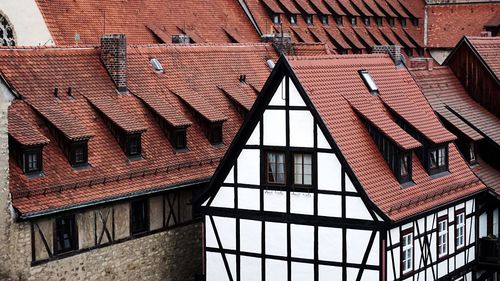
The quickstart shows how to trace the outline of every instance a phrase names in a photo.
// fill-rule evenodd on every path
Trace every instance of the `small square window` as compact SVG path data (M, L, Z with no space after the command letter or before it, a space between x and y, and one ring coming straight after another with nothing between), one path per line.
M60 254L72 251L78 249L78 242L76 224L75 217L73 215L57 218L55 222L55 237L54 235L55 253Z
M375 82L368 71L366 70L360 70L359 72L361 76L362 79L370 92L370 93L375 94L378 92L378 88Z
M126 151L128 156L140 156L141 154L141 138L140 134L133 134L135 135L131 135L127 136L127 149Z
M388 18L387 19L389 26L394 27L394 18L390 17Z
M357 18L354 16L352 16L351 15L350 20L352 26L356 26L357 24Z
M368 17L364 17L363 20L365 26L370 26L370 18Z
M338 27L339 26L343 26L343 20L342 16L338 15L336 16L335 17L335 21Z
M321 15L321 21L323 25L328 25L328 16L326 15Z
M291 14L289 18L290 20L290 24L292 25L296 25L297 23L297 15L292 14L292 16Z
M383 24L383 18L381 17L376 17L376 23L378 27L381 27Z
M75 143L71 144L70 151L70 157L69 157L71 165L76 166L84 165L88 162L87 143L88 142L82 142L78 143Z
M294 185L312 185L312 155L303 153L294 153Z
M218 124L213 124L210 126L209 137L210 143L213 145L217 145L222 144L223 140L223 135L222 124L220 123L216 123Z
M406 21L406 19L404 18L400 18L400 23L402 27L406 27L407 26Z
M412 21L411 19L413 26L417 27L419 24L419 19L417 18L412 18Z
M272 14L272 20L273 24L280 24L280 18L279 14Z
M149 211L147 199L142 199L144 200L133 201L130 206L130 231L132 235L141 233L145 232L149 230Z
M313 15L308 15L310 14L306 15L306 23L309 25L313 25Z
M23 167L25 175L26 174L31 174L39 172L42 170L42 150L41 148L37 148L35 149L31 149L25 150L24 155L24 163Z
M266 182L270 184L285 184L285 179L286 175L285 168L286 170L285 161L285 153L281 152L268 152L266 156Z

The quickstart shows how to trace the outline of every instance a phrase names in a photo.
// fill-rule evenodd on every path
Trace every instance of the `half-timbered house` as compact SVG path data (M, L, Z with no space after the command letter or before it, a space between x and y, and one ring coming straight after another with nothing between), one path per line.
M457 138L442 126L406 68L395 64L387 54L369 55L303 57L281 57L217 170L205 194L199 198L200 208L204 216L204 261L207 281L237 281L414 280L475 280L473 269L476 259L476 196L486 188L469 169L453 141Z

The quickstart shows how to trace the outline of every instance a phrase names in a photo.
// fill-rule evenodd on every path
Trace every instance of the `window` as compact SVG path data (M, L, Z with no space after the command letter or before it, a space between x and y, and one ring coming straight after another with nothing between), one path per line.
M351 15L350 20L352 26L356 26L357 24L357 18L354 16L352 16Z
M409 165L408 162L408 155L403 155L400 160L400 176L403 177L407 177L409 173L408 170Z
M438 237L437 243L437 247L438 257L441 258L445 257L448 253L448 225L447 216L443 217L438 219L438 234L437 239Z
M376 22L377 26L381 27L383 25L383 21L382 17L376 17Z
M359 72L365 84L370 92L370 93L375 94L378 92L378 88L371 76L367 70L360 70Z
M412 49L407 47L408 48L404 48L405 52L407 55L407 56L411 57L413 54Z
M459 210L461 211L457 211L455 219L455 228L456 226L455 235L456 233L455 241L455 245L456 249L459 249L465 246L465 214L464 210Z
M313 25L313 16L308 14L307 16L306 14L306 23L309 25Z
M130 226L131 234L136 234L144 232L149 230L149 225L148 221L149 217L148 210L148 204L147 199L142 199L144 200L133 201L131 204Z
M273 24L280 24L280 18L279 14L272 14L271 16Z
M362 50L360 49L352 49L352 53L355 54L362 54Z
M404 18L400 18L400 22L401 26L405 28L407 26L406 21L406 19Z
M401 247L401 255L402 259L401 263L401 269L403 274L407 274L413 271L413 234L412 229L408 229L408 230L402 232Z
M186 129L184 128L182 129L178 129L174 131L173 136L172 143L175 149L181 150L182 149L186 149L187 147L187 142Z
M343 20L342 16L335 16L335 21L338 27L339 26L343 26Z
M40 148L34 148L32 149L26 149L24 153L24 163L23 167L25 175L26 174L31 174L39 172L41 172L42 168L42 149Z
M312 154L294 153L294 185L312 185Z
M163 68L161 64L158 59L154 58L153 57L150 61L151 64L155 72L163 72L164 69Z
M87 164L88 160L87 146L87 142L78 142L80 143L75 143L71 144L70 154L69 161L70 159L70 164L74 166L79 166Z
M290 24L295 25L297 24L297 15L292 15L294 14L290 15L289 20L290 20Z
M140 156L141 154L141 138L140 134L134 134L132 135L128 135L127 138L127 147L126 152L127 156L132 156L130 157L136 156Z
M323 25L328 25L328 16L326 15L321 15L321 21Z
M470 143L469 146L469 160L471 163L475 163L476 162L475 145L474 143Z
M389 17L388 19L387 17L387 19L389 26L394 27L394 18Z
M0 13L0 46L15 46L16 44L14 37L14 32L13 27L6 17Z
M430 174L434 174L448 170L447 169L447 151L446 147L441 147L439 148L435 148L430 150L429 155L429 172Z
M369 17L364 17L363 19L365 27L366 26L370 26L370 18Z
M267 163L266 172L266 182L272 184L285 184L285 154L282 152L268 152L266 159Z
M223 140L222 123L215 123L210 126L209 136L209 140L212 145L217 145L222 144Z
M413 26L417 27L419 24L419 19L417 18L412 18L412 21L411 19Z
M58 254L69 252L77 249L77 233L75 217L73 215L57 218L56 217L55 226L55 232L54 241L55 253Z

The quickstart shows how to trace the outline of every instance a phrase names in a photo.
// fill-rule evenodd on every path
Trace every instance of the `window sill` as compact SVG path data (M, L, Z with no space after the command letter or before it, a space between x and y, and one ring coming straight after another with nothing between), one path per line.
M73 170L76 171L77 171L87 170L93 167L88 163L83 163L85 164L80 164L72 165Z
M27 173L25 174L29 181L30 180L31 180L39 178L44 176L44 173L41 171L37 171L39 172L33 172Z
M131 161L135 161L144 160L143 156L141 155L134 155L130 156L127 156L128 160Z
M434 179L435 179L446 176L450 174L450 172L446 170L447 171L438 172L434 174L430 174L431 178Z

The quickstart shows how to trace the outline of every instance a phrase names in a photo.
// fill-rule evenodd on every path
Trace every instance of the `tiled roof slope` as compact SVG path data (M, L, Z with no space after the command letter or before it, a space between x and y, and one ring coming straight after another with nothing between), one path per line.
M487 66L496 76L497 80L500 81L500 37L466 37L466 38L481 58L487 65ZM500 10L500 3L498 7Z
M470 97L458 79L448 67L438 67L431 71L424 69L416 69L411 72L417 83L433 108L440 116L466 135L473 140L479 140L486 137L500 146L500 120L480 105Z
M420 120L407 118L413 122L419 122L419 125L412 123L415 127L432 125L437 133L450 134L440 123L406 68L396 68L392 60L387 55L359 55L357 56L325 56L320 58L304 57L289 58L289 64L299 80L351 168L372 201L393 220L400 220L418 213L477 192L485 188L470 170L453 143L449 144L449 174L434 179L428 175L414 152L413 157L413 186L402 188L393 174L366 128L348 103L349 99L360 99L383 106L383 100L393 100L392 105L397 105L399 101L409 99L414 102L413 111L421 115ZM370 95L358 72L362 68L368 70L378 87L379 96ZM398 112L405 118L407 111Z
M259 42L258 33L247 18L238 1L230 0L213 0L209 1L201 0L168 1L164 0L130 0L126 1L118 0L87 0L83 1L63 0L36 0L53 38L57 45L75 45L75 33L80 33L80 44L98 44L100 36L105 33L122 33L127 35L128 43L133 44L171 43L171 35L186 33L197 43L229 43L238 38L240 43L247 42Z
M485 185L492 189L499 195L500 195L500 172L496 169L480 158L477 159L478 165L471 167L472 171L483 181Z
M212 176L217 164L242 122L242 118L230 100L216 87L238 83L241 74L245 74L247 83L260 89L270 73L266 60L277 58L272 46L263 44L233 45L192 45L187 46L171 45L141 46L129 46L127 57L129 95L119 95L100 60L98 49L91 48L17 49L0 49L0 70L9 83L23 99L14 101L9 110L9 129L12 136L26 142L49 142L43 149L43 176L30 179L24 175L14 159L10 159L10 190L12 194L14 207L23 215L34 215L48 210L61 209L126 196L132 194L204 180ZM71 117L76 126L81 126L92 134L89 143L89 167L75 170L71 167L40 114L36 113L33 105L39 101L50 101L44 105L53 111L62 110ZM180 85L198 95L193 97L199 102L210 100L213 109L222 113L227 119L223 126L224 145L215 147L211 145L186 105L171 91ZM142 160L129 161L106 125L105 117L96 107L108 109L119 104L113 115L130 118L130 124L140 124L147 130L142 133ZM175 152L155 118L154 113L180 126L191 125L187 130L187 152ZM161 75L155 72L149 62L153 57L158 59L165 69ZM53 93L54 86L65 89L72 85L72 97L60 90L57 99ZM97 107L91 103L96 100L100 100ZM59 107L50 107L55 102ZM19 113L25 118L18 118ZM30 124L25 125L20 119Z
M424 1L406 0L269 0L246 0L247 5L258 26L263 33L286 32L291 34L293 42L319 42L326 43L330 49L351 53L355 50L367 53L375 44L394 44L401 45L408 49L423 48L423 21ZM302 13L297 16L296 24L290 23L290 15L296 13L289 11L286 7L290 5L290 1ZM273 24L271 16L272 13L280 15L281 24ZM383 24L380 28L376 22L376 16L383 18ZM329 24L322 24L321 16L327 16ZM357 21L356 26L352 26L349 17L355 17ZM311 15L313 20L312 24L307 24L306 15ZM343 24L336 24L335 16L342 18ZM394 18L394 26L390 28L388 18ZM419 19L417 26L413 26L412 19ZM368 18L370 22L369 26L365 26L364 18ZM402 21L406 21L406 27L402 27Z
M496 11L500 10L500 3L476 3L472 4L455 4L427 5L428 17L428 38L427 47L434 48L446 48L450 49L454 47L463 36L479 36L484 26Z

